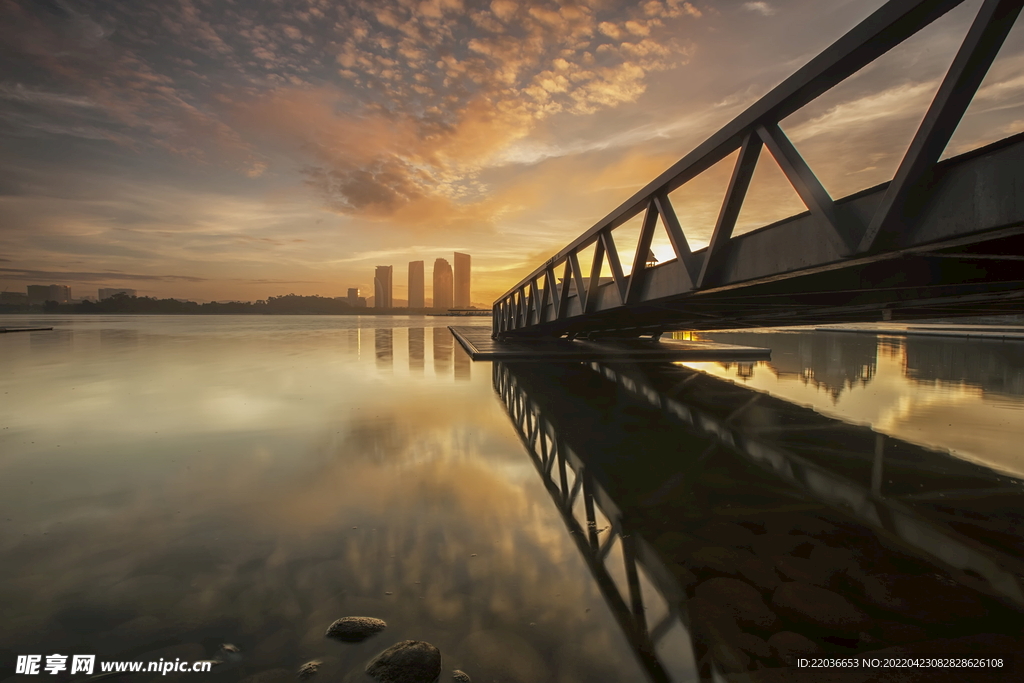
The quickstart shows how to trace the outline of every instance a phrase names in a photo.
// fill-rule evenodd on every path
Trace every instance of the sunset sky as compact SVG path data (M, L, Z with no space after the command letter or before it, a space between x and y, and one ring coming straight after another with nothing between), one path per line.
M374 265L394 265L395 299L406 298L406 266L411 259L427 261L427 299L433 259L461 251L473 255L473 302L487 304L882 4L880 0L556 2L542 0L347 2L320 0L0 0L0 287L22 292L27 284L69 284L74 296L95 295L97 287L132 287L142 295L210 300L251 300L289 293L340 296L351 286L371 295ZM971 0L781 125L835 198L889 179L981 1ZM1015 27L948 149L953 155L1024 130L1024 20ZM696 247L707 244L731 165L723 162L672 196L685 231ZM802 210L802 205L765 152L739 224L742 231ZM654 246L661 259L672 253L663 240Z

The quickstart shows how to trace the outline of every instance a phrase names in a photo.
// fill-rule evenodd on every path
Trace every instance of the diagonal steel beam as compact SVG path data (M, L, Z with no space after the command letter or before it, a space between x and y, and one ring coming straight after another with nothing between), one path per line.
M884 197L859 245L859 251L873 250L882 235L890 241L906 226L908 210L913 203L914 193L929 182L929 173L943 152L1022 9L1023 0L986 0L966 36L920 126Z
M531 312L528 324L533 324L533 316L536 315L536 322L541 322L541 316L542 308L539 307L541 303L536 278L530 280L530 300Z
M653 198L656 208L662 219L663 224L678 261L681 265L689 281L686 287L692 287L698 274L695 270L695 264L690 247L678 219L673 206L666 193L658 193Z
M569 255L568 260L571 266L572 275L574 286L581 309L581 313L587 311L587 301L588 289L584 285L584 279L577 252L574 252Z
M605 252L603 239L598 239L595 244L595 249L590 274L590 281L587 290L587 304L584 308L584 312L592 312L596 303L597 293L600 286L600 278Z
M544 298L542 310L546 311L546 305L550 300L553 310L552 318L558 319L559 315L560 299L553 265L549 264L545 269L544 274L545 281L544 292Z
M761 139L752 133L748 133L741 147L710 243L706 250L703 262L695 285L697 289L704 287L712 277L720 261L724 245L730 239L757 162L762 145Z
M570 260L566 257L563 273L562 283L559 289L559 295L558 318L561 319L568 317L568 304L570 287L571 269Z
M605 250L608 262L617 291L622 302L625 302L626 283L620 260L613 237L609 230L601 233L600 238Z
M854 244L853 238L842 231L835 210L834 201L786 135L776 123L757 126L756 131L807 208L822 221L826 224L835 240L840 253L847 254L852 252Z
M648 253L650 249L659 214L652 200L648 205L645 213L634 258L631 272L628 279L625 297L625 303L632 303L639 299L643 284Z

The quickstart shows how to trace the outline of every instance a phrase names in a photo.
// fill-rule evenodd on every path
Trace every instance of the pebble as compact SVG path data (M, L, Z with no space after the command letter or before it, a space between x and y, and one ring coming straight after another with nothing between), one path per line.
M399 642L383 651L367 664L365 671L379 683L432 683L439 677L441 669L441 653L436 647L423 641L407 640Z
M325 636L348 642L360 642L378 633L386 628L387 624L382 620L370 617L354 616L356 617L345 617L337 620L330 625L326 632Z

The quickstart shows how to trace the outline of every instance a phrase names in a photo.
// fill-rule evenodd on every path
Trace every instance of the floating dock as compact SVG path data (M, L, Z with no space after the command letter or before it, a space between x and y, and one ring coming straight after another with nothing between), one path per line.
M490 328L480 327L448 327L450 331L473 360L522 361L588 361L599 360L641 362L692 361L753 361L770 359L771 350L767 348L739 346L707 341L658 340L646 339L586 340L578 339L492 340Z

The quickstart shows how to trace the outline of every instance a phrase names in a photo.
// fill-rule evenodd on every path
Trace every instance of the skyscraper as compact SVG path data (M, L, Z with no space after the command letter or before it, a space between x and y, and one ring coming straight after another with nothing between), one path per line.
M392 266L377 266L375 272L374 284L375 308L384 308L388 309L393 307L392 300Z
M453 275L451 267L446 259L439 258L435 260L433 274L433 308L442 310L446 310L453 307L454 300L453 293Z
M358 306L359 294L358 288L348 288L347 300L350 306L354 308Z
M425 307L424 261L414 261L409 263L408 272L408 307L412 309Z
M456 252L454 254L454 307L459 308L468 308L471 304L470 284L471 278L471 259L470 255Z

